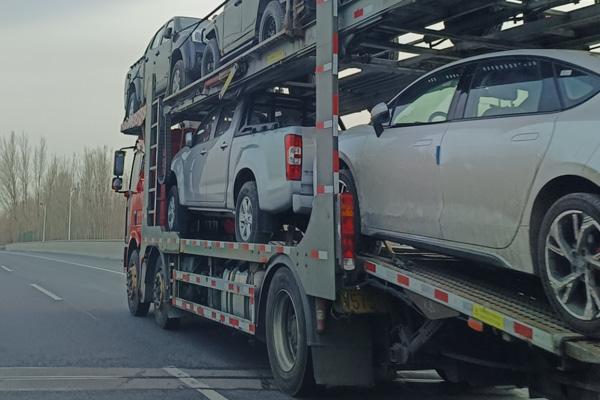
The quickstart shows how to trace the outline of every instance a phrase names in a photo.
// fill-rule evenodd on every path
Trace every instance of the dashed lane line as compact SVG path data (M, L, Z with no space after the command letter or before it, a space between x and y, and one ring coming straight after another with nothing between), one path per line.
M62 301L62 298L58 296L44 288L36 284L33 284L33 283L29 285L34 288L52 299L56 301Z
M166 372L174 377L178 378L180 382L181 382L190 388L195 390L210 400L229 400L214 390L210 389L210 387L194 378L187 373L177 368L173 367L167 367L163 369L166 371Z
M125 275L123 272L111 270L110 269L94 266L78 263L47 257L35 255L24 253L20 253L10 252L10 254L25 256L35 258L47 260L70 265L78 266L84 268L90 269L97 270L110 273L123 276Z
M0 265L0 268L7 272L11 273L12 271L13 273L13 270L3 265Z

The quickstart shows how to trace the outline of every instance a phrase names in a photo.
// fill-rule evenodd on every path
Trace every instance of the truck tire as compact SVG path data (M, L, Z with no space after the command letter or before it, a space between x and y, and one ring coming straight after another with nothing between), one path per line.
M254 243L267 243L271 235L267 231L270 215L260 209L257 187L254 181L244 183L237 197L236 206L236 218L235 227L236 239L239 242Z
M183 235L187 234L187 229L189 224L190 214L186 207L180 204L178 193L178 189L175 185L170 188L169 193L167 207L167 228L169 231L178 232Z
M201 65L201 74L203 78L214 71L219 68L220 64L220 60L221 56L219 47L217 42L215 38L209 40L204 50Z
M577 193L564 196L554 203L544 217L537 242L538 270L547 296L554 309L570 327L586 336L600 339L600 196L596 194Z
M186 80L185 70L183 60L178 60L174 65L172 69L170 78L169 83L169 93L173 94L178 92L185 87L187 83Z
M283 29L284 19L285 18L284 11L279 0L271 0L265 8L262 15L259 27L259 42L262 42L277 34Z
M141 299L139 290L141 281L140 266L139 251L133 250L129 258L127 270L127 291L128 307L131 314L135 316L142 317L146 316L149 310L150 303L141 302Z
M168 316L171 312L170 293L170 280L168 274L167 267L163 264L162 257L158 256L153 285L153 294L154 316L157 325L166 330L172 330L178 328L180 323L180 318L175 318Z
M302 295L291 271L286 268L280 268L275 274L271 282L268 293L266 311L266 342L271 369L277 386L284 392L293 396L304 396L314 390L315 386L310 350L307 339L306 315L303 306Z

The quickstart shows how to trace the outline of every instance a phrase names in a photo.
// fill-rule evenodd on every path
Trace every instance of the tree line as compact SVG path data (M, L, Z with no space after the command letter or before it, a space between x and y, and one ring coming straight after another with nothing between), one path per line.
M42 138L36 143L32 143L25 134L18 135L14 132L0 138L0 243L9 243L21 241L64 240L69 239L69 214L71 215L70 234L72 240L117 239L123 238L126 203L123 196L115 195L110 188L112 173L112 152L106 147L86 149L80 154L67 157L49 153L46 140Z

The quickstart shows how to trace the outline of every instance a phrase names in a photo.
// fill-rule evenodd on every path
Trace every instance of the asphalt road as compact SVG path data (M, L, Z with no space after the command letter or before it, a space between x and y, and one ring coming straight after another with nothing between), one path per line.
M37 253L0 252L0 399L78 399L116 399L120 400L187 399L231 400L242 399L287 399L273 386L264 345L230 329L196 318L186 319L178 331L164 331L155 326L152 317L138 318L129 315L125 297L125 278L117 262L90 257ZM434 373L410 373L394 384L369 390L328 390L318 396L324 399L450 399L463 400L492 398L502 400L527 398L527 391L510 388L468 390L443 383Z

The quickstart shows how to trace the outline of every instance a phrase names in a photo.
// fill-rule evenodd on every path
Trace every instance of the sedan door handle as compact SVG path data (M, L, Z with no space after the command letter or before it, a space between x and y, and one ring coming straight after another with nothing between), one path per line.
M227 148L228 147L228 143L226 142L222 142L220 146L221 149L223 150Z
M207 150L201 150L200 153L200 155L206 155L207 154Z

